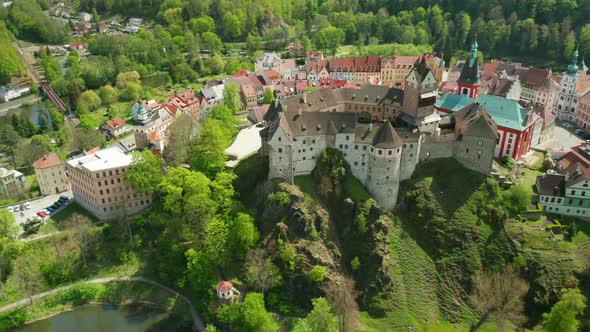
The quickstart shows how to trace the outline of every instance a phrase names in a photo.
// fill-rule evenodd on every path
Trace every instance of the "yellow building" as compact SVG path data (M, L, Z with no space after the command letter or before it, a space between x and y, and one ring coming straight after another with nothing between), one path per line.
M63 192L69 190L69 186L66 175L64 166L55 153L50 153L42 157L33 164L37 178L41 194L42 195L48 195Z

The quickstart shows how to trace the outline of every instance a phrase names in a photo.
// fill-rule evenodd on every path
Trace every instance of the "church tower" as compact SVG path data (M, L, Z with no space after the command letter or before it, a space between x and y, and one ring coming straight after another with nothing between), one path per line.
M575 119L575 113L578 101L581 96L578 95L577 84L579 76L578 58L579 54L577 47L573 55L572 63L568 66L561 82L561 89L558 93L557 104L557 118L563 121L568 121L573 122Z
M466 61L464 66L461 72L460 77L457 82L458 84L458 94L465 95L471 98L475 99L479 96L480 77L480 73L478 59L478 45L476 39L474 38L471 48L471 52L469 57Z

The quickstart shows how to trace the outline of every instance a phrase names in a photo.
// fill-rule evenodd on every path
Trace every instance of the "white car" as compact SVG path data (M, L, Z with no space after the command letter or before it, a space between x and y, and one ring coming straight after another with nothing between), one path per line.
M10 206L11 207L7 207L7 210L10 212L14 212L14 207Z
M13 207L13 212L19 212L20 210L19 206L18 205Z
M30 209L31 207L31 203L30 202L26 202L25 205L25 209Z

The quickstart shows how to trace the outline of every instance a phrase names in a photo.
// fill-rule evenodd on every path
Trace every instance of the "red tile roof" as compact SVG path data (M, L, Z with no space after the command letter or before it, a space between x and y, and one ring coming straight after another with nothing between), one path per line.
M274 70L271 69L269 70L264 71L264 77L271 81L274 80L279 80L282 78L281 74Z
M230 291L233 287L233 285L231 282L227 281L222 281L217 285L216 289L218 292L222 292L222 293Z
M248 71L245 69L241 69L241 70L234 74L233 76L236 77L244 77L248 76Z
M33 167L39 169L48 168L58 166L62 164L62 163L59 158L55 153L51 153L43 156L33 164Z
M164 107L163 108L171 114L169 115L175 116L177 112L178 108L179 107L173 104L166 104L162 106Z
M118 117L117 117L110 120L106 121L107 126L114 130L122 127L125 126L125 122L122 118Z

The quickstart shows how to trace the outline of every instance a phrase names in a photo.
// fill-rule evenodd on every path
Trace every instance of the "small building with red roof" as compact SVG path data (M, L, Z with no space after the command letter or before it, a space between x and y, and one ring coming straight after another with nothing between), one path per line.
M43 196L63 192L69 190L69 184L66 176L64 164L55 153L50 153L43 156L32 165L35 171L41 194Z
M240 293L233 285L230 281L221 281L216 287L217 296L219 300L226 302L230 302L233 301L239 297Z
M132 130L132 128L126 124L126 123L121 117L116 117L105 122L99 129L107 139L116 138Z

